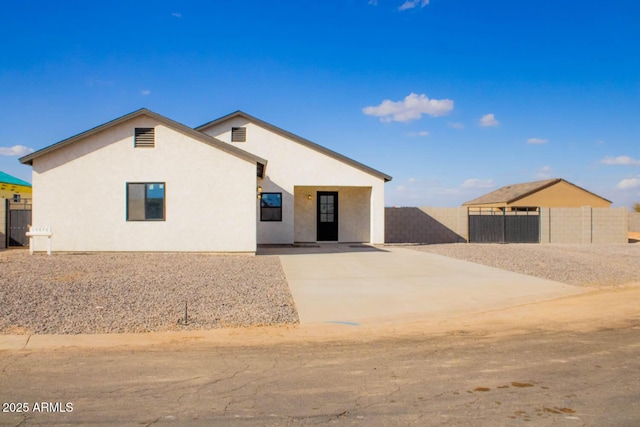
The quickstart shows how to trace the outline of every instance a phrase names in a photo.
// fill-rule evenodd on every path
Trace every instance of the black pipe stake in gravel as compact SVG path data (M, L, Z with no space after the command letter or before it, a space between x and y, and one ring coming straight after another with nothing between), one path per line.
M188 309L187 302L185 299L185 305L184 320L183 324L186 325L188 325Z
M222 329L221 319L236 326L288 324L298 323L299 318L278 256L251 256L198 254L126 253L93 253L89 256L65 255L47 258L30 256L27 250L0 251L0 335L19 332L39 334L74 334L144 332L190 329ZM95 309L109 301L125 301L99 310ZM189 308L197 311L197 318L189 319ZM182 325L185 315L185 301L187 301L186 325ZM156 278L152 286L148 282L149 277Z

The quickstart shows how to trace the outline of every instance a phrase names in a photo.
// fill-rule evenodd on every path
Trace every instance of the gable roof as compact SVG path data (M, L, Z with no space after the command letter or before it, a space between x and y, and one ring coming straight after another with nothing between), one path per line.
M491 192L472 200L463 203L463 206L472 205L496 203L502 203L509 204L560 182L564 182L570 185L608 202L611 203L610 201L563 179L559 178L508 185Z
M272 132L298 143L304 146L354 167L372 175L382 179L386 182L392 180L392 177L379 171L336 152L297 135L243 112L239 110L232 113L204 124L195 128L198 132L236 117L241 117Z
M226 152L251 162L256 162L266 167L267 160L261 158L196 130L145 108L142 108L98 126L27 155L18 160L24 164L32 165L34 159L58 149L86 138L95 134L132 119L142 116L146 116L155 119L168 127L190 136L202 142Z
M4 183L14 185L18 185L23 186L30 187L33 186L29 183L20 179L10 175L4 172L0 171L0 183Z

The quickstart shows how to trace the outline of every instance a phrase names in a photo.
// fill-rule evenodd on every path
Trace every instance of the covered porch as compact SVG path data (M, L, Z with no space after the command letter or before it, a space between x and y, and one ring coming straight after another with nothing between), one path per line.
M378 218L374 215L372 191L372 187L344 186L294 186L294 241L299 243L310 242L374 243L375 229L383 218ZM385 226L382 222L382 231Z

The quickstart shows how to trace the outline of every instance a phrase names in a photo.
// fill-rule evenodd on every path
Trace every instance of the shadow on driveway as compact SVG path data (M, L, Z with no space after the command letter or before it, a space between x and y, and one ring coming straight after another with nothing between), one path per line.
M294 244L280 244L258 245L257 255L294 255L317 254L355 253L362 252L386 252L388 251L372 245L360 243L296 243Z

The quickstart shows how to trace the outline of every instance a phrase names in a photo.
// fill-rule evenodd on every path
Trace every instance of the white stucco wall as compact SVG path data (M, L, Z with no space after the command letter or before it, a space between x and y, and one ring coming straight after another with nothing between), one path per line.
M54 251L183 251L206 252L255 252L256 246L255 202L256 198L256 167L254 163L220 150L166 126L148 116L141 116L37 158L33 162L33 225L53 227L52 247ZM126 186L127 182L165 182L165 221L126 221ZM155 148L134 148L133 136L135 127L155 127Z
M283 208L283 222L260 222L258 217L258 243L292 243L296 241L315 241L315 223L308 219L306 224L313 229L302 230L300 223L294 228L295 187L318 187L334 189L339 192L339 209L348 209L361 204L362 195L366 194L370 202L370 209L359 211L364 215L369 215L367 224L369 228L368 237L361 232L362 217L356 220L353 212L339 217L339 242L363 241L374 243L384 243L384 180L324 154L249 122L240 116L202 130L207 134L268 160L265 179L260 182L264 192L282 192ZM231 142L231 127L247 127L247 142ZM351 196L357 196L358 202L347 202ZM356 187L364 190L355 191Z

